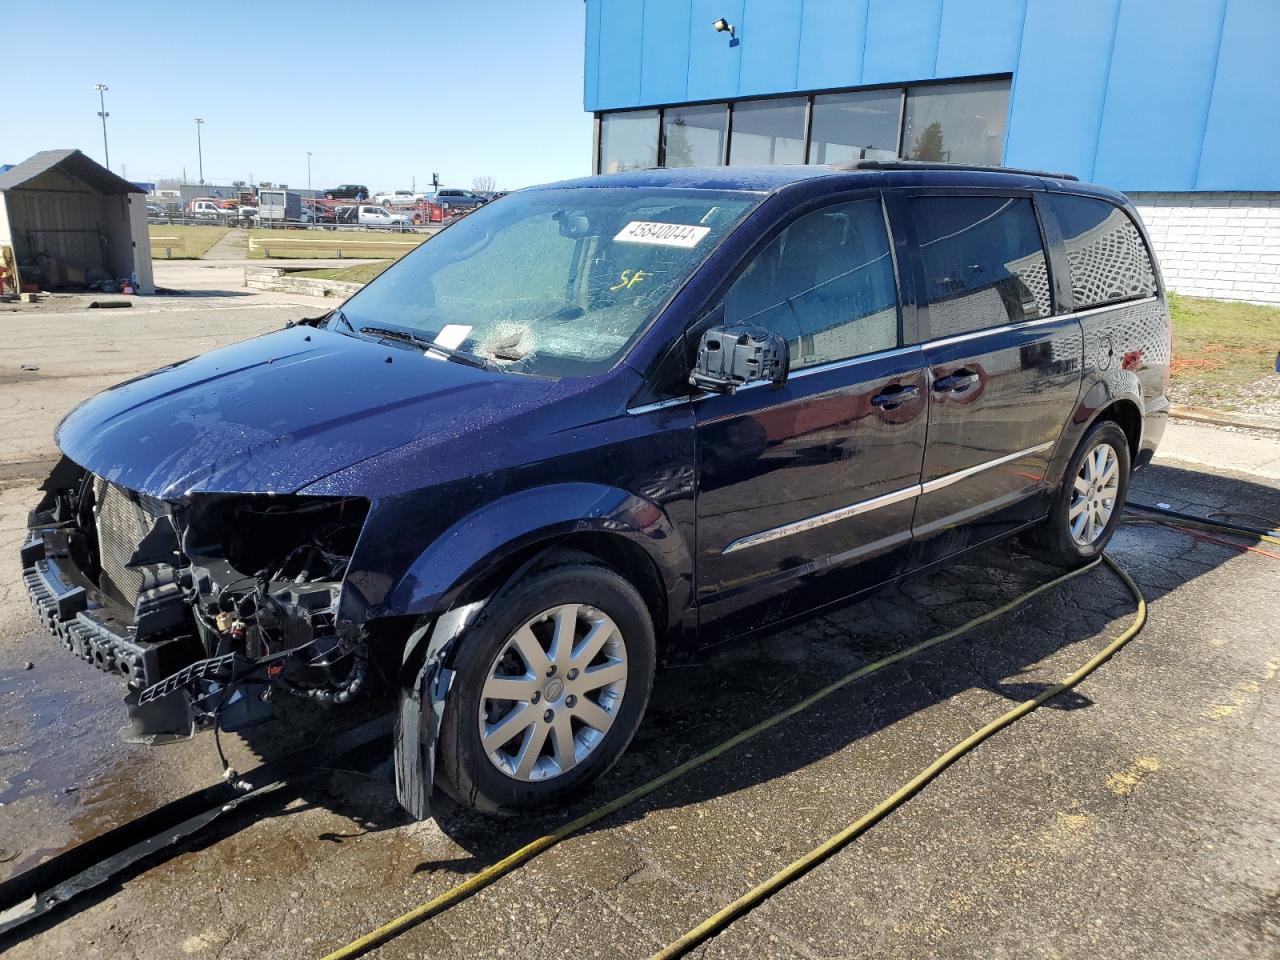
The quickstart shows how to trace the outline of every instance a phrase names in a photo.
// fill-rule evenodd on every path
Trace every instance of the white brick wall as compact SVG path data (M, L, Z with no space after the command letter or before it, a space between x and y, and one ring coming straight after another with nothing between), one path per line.
M1209 192L1205 193L1129 193L1149 231L1168 289L1188 295L1280 305L1280 192Z

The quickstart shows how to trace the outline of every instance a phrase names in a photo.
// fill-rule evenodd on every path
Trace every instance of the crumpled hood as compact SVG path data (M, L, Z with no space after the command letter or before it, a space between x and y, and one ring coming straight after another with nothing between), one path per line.
M290 493L345 467L435 433L447 436L537 405L553 388L547 381L477 369L410 350L321 329L295 327L217 350L158 370L110 389L78 406L60 425L55 439L64 454L83 467L125 487L159 497L175 497L194 492Z

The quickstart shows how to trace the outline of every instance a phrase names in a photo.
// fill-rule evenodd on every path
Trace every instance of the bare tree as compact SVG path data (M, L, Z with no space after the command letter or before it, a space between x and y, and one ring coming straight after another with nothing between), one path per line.
M495 192L496 188L496 181L494 177L488 175L474 177L472 183L472 189L475 193L484 194L489 194Z

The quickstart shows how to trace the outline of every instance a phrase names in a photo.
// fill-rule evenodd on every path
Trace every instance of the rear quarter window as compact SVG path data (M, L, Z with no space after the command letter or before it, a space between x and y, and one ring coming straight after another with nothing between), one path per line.
M1155 273L1146 245L1132 220L1123 210L1103 200L1073 195L1052 194L1051 201L1063 238L1069 269L1074 308L1078 310L1154 295L1156 291Z

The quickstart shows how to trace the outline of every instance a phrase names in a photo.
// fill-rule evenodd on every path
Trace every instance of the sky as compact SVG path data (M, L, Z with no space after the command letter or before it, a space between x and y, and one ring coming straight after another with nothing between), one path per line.
M251 179L306 187L308 150L313 188L360 182L374 190L429 187L433 170L445 186L470 188L474 177L490 175L504 189L590 174L592 121L583 108L584 0L370 0L360 3L325 0L227 0L217 3L55 0L5 5L5 45L0 58L0 88L8 92L0 125L0 163L16 163L40 150L75 146L102 163L103 145L96 83L105 83L110 167L137 182L183 175L198 183L196 117L202 117L204 179L212 184Z

